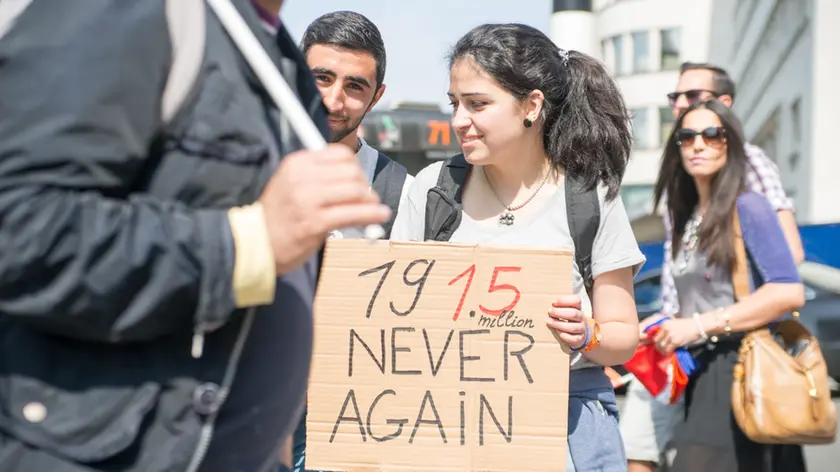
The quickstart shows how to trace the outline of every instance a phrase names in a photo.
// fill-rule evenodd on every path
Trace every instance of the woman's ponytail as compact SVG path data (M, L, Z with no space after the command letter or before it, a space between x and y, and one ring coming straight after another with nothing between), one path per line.
M546 116L545 141L546 150L553 162L566 168L566 173L582 180L589 189L601 183L608 187L607 199L612 199L617 195L628 162L632 144L632 132L626 107L622 96L611 76L599 61L581 52L559 50L558 60L566 70L565 93L557 107L549 112L552 116Z

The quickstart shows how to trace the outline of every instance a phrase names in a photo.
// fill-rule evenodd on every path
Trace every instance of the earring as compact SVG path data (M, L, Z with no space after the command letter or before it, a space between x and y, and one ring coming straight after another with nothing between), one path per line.
M531 119L526 118L524 121L524 125L527 129L528 128L532 127L533 123Z

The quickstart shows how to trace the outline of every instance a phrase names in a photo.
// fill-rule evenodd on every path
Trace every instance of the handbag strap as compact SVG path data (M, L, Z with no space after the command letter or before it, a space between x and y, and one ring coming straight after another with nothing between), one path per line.
M732 280L734 291L736 301L740 301L750 295L748 271L747 256L739 219L737 207L733 213L733 231L735 258L732 270Z

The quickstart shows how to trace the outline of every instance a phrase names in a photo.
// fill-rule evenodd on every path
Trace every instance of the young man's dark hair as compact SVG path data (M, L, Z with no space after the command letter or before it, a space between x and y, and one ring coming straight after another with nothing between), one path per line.
M376 72L377 88L383 84L386 68L386 50L379 29L366 16L350 11L339 11L325 14L313 21L305 32L302 41L302 49L305 56L313 45L329 45L350 50L365 51L372 55L376 63Z
M707 63L701 63L685 62L681 65L680 74L681 75L690 70L707 70L713 73L714 87L714 92L719 96L728 94L734 102L736 90L734 82L727 72L723 68Z

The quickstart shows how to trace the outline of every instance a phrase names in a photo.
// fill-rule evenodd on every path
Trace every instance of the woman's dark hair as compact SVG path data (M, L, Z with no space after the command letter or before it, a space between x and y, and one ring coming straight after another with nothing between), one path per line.
M617 195L630 155L632 140L628 114L622 96L613 80L602 64L588 55L574 51L562 51L543 33L532 27L520 24L486 24L472 29L456 43L448 58L450 68L460 59L468 59L485 71L502 87L521 101L535 90L540 90L545 96L541 114L544 147L553 168L564 167L569 175L578 177L590 190L600 182L608 187L607 198L611 200Z
M697 109L706 109L715 113L721 122L726 140L727 160L724 166L712 179L710 201L698 231L698 248L707 254L708 262L731 270L734 263L733 226L733 216L738 197L744 189L747 160L744 148L744 140L740 121L728 107L716 100L694 103L678 119L666 144L655 188L655 208L665 198L667 202L667 210L673 226L671 235L673 251L672 256L676 257L686 224L699 202L695 181L683 166L680 145L677 141L677 131L682 128L685 116Z

